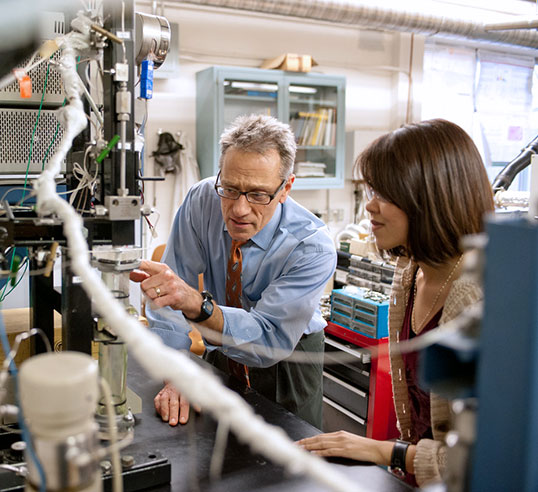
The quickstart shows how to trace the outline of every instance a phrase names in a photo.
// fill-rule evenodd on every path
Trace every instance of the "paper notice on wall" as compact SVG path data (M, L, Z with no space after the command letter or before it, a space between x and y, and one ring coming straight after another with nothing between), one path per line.
M443 118L455 122L469 133L472 131L474 106L474 79L476 71L476 56L474 50L462 47L453 47L431 44L425 48L423 89L422 119Z
M503 165L515 158L524 147L534 138L536 131L530 126L528 116L514 114L510 115L487 112L480 112L479 119L488 148L488 153L491 164Z
M533 109L532 87L534 66L534 58L526 57L507 56L488 53L480 53L479 77L476 92L476 109L485 139L487 143L489 156L492 164L503 165L515 158L528 142L534 138L538 130L533 123L531 116Z
M532 107L532 79L534 64L534 58L512 56L507 61L506 57L482 55L480 59L480 72L476 94L476 108L478 112L495 110L495 112L502 112L511 114L518 113L527 113Z

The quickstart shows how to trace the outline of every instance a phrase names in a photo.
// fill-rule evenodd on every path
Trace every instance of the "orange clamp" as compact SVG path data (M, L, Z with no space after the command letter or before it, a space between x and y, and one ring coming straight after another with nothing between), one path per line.
M27 75L23 75L19 80L20 97L23 98L31 98L32 94L32 83L30 77Z

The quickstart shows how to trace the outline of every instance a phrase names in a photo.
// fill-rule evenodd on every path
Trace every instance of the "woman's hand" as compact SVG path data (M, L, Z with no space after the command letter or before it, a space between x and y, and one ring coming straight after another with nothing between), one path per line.
M331 433L320 434L316 436L299 440L297 444L319 456L328 457L341 457L388 466L390 463L390 458L392 451L393 443L388 441L379 441L372 439L363 437L344 431L340 431Z

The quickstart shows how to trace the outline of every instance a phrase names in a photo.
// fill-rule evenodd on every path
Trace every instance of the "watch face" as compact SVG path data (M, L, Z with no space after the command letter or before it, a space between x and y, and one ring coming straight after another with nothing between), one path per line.
M204 321L208 319L212 314L214 310L214 305L212 301L213 297L209 292L205 291L201 293L203 300L200 309L200 315L195 318L190 318L186 316L186 318L194 322L199 323Z
M211 300L207 299L202 303L202 310L207 316L208 317L212 315L214 308L214 306Z

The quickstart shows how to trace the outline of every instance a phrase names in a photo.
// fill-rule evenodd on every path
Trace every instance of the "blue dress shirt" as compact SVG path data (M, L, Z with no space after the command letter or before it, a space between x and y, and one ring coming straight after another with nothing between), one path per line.
M228 257L232 240L227 231L221 212L220 199L214 189L215 177L202 180L192 187L177 213L162 261L167 264L188 284L194 288L198 288L198 273L204 273L204 288L213 294L214 300L223 311L223 346L212 346L205 340L207 350L220 350L230 358L253 367L269 367L291 354L302 335L320 331L327 325L319 310L319 301L326 284L333 274L336 266L336 251L325 224L311 213L289 197L277 207L273 216L263 229L250 239L242 248L243 263L242 278L242 308L225 307L225 282ZM190 327L181 313L170 308L154 309L149 306L145 311L153 331L161 336L166 344L179 349L187 349L191 346L188 334Z

